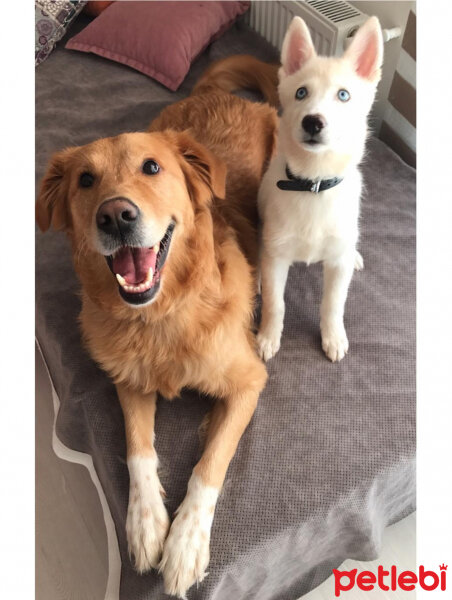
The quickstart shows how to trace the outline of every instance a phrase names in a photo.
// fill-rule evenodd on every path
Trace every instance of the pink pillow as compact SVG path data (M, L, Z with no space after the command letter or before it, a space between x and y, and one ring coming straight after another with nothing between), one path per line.
M66 48L86 52L90 52L127 65L155 79L173 91L177 89L185 77L193 60L204 50L211 41L230 27L236 18L247 10L250 3L243 1L210 1L202 2L180 1L117 1L112 4L77 35L67 41Z

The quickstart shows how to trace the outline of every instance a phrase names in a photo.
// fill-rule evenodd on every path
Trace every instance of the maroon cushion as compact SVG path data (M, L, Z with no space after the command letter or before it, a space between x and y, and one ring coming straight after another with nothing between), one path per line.
M77 35L68 41L66 48L93 53L127 65L157 80L173 91L177 89L187 74L191 63L213 39L225 31L239 15L244 13L249 6L249 2L239 1L210 1L202 2L180 1L154 1L150 2L136 1L124 1L113 3Z
M109 1L88 1L88 2L84 9L85 14L95 17L100 15L105 9L113 3L113 0Z

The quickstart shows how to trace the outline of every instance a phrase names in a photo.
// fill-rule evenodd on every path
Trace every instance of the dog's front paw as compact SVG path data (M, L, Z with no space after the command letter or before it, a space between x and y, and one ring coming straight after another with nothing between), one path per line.
M126 524L126 529L129 554L137 571L142 573L158 566L164 543L169 527L169 519L161 497L158 501L155 500L151 503L138 496L132 496L129 506Z
M194 512L189 512L181 510L174 521L164 547L160 569L163 573L166 593L183 597L190 586L197 582L201 582L204 578L206 569L209 562L209 533L200 527L199 516Z
M349 348L349 344L345 330L343 326L338 326L334 327L329 327L322 329L322 348L329 359L333 362L337 362L343 359Z
M156 473L151 468L147 474L137 480L135 477L131 477L131 482L129 498L129 504L126 523L126 530L129 554L136 570L140 573L146 572L152 568L157 568L162 552L164 543L169 527L169 518L161 496L162 489Z
M178 510L165 543L162 558L159 569L163 574L165 589L166 593L184 598L186 592L194 583L202 581L206 575L206 571L209 561L209 553L210 533L218 490L204 485L194 475L190 481L187 495Z
M357 251L356 250L355 256L354 269L357 271L363 270L364 268L364 263L362 255Z
M258 353L261 358L265 361L267 361L273 357L278 351L280 347L281 332L276 330L269 332L263 331L259 331L256 338L257 348Z

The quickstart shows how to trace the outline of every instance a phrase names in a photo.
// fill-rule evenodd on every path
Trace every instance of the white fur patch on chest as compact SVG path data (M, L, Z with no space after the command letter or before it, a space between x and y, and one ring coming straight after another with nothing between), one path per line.
M270 167L263 179L259 193L259 210L263 223L263 240L266 250L284 256L293 261L301 261L309 263L333 259L355 245L358 237L358 223L361 182L360 173L354 169L336 187L317 194L309 192L296 192L281 190L276 186L277 180L286 178L284 163L279 156Z

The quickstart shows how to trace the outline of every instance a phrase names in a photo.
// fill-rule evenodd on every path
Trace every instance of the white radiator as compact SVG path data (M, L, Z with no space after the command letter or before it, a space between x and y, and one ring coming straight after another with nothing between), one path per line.
M317 53L324 55L341 55L347 44L346 40L351 38L359 27L369 17L344 0L277 0L263 1L256 0L251 2L250 9L247 13L247 21L251 28L259 33L274 46L280 50L289 24L294 16L299 16L303 18L309 28Z

